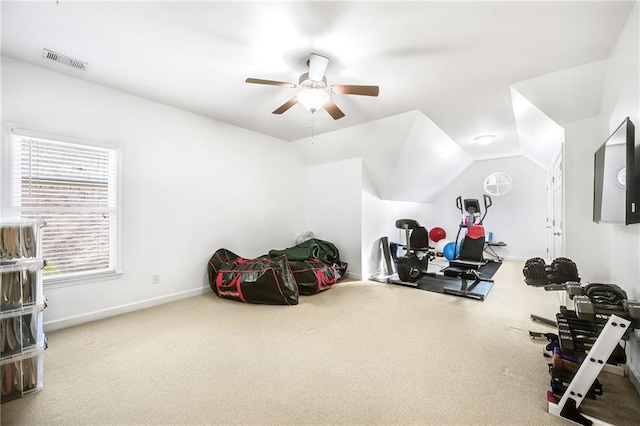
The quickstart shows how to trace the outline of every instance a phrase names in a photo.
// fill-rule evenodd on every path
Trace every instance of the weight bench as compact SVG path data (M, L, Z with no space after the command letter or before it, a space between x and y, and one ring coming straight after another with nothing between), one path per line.
M491 256L493 260L500 261L502 261L502 257L500 257L494 248L497 247L506 247L506 243L502 242L485 242L484 252Z

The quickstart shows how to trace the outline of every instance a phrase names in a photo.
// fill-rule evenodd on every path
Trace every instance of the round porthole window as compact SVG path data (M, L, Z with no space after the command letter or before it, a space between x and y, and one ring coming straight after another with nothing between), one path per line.
M507 194L511 189L512 183L511 177L507 174L503 172L496 172L491 174L485 179L484 184L484 189L489 195L494 196L503 196Z
M624 188L625 186L626 188L626 168L627 167L623 168L617 173L617 181L618 185Z

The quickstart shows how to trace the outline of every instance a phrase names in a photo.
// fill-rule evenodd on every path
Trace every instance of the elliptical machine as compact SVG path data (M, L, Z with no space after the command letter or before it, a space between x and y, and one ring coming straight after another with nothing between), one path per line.
M461 220L455 244L454 259L450 260L449 266L443 269L443 274L448 277L457 278L461 280L460 288L452 287L444 287L444 293L483 300L491 287L494 280L482 276L479 269L488 262L484 260L483 254L485 245L485 233L483 223L489 208L493 205L490 195L483 194L484 214L482 214L479 201L475 199L464 199L460 196L456 198L456 207L461 211ZM463 229L468 229L460 246L459 253L457 248L460 235ZM485 288L481 290L478 286L481 282L485 282Z
M456 200L456 207L461 211L461 221L456 239L457 242L463 229L467 229L458 253L453 258L460 262L484 262L483 254L485 245L485 232L483 222L488 212L488 210L492 205L492 198L488 195L483 193L484 210L484 214L482 214L479 201L476 199L467 199L463 200L459 195Z

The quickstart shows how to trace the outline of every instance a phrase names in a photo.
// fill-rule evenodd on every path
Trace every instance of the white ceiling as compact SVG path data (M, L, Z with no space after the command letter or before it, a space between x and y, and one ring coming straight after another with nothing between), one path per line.
M360 84L380 86L380 97L331 95L347 116L334 122L324 110L315 114L314 124L316 135L415 110L421 111L476 160L521 153L511 99L511 86L520 84L519 91L555 120L573 120L593 116L598 110L603 69L601 61L607 59L633 6L633 1L589 1L351 2L219 2L119 2L51 0L42 2L10 2L2 0L2 55L10 57L291 142L309 136L310 115L299 104L280 116L270 112L295 95L295 89L244 83L247 77L293 82L306 70L307 55L313 51L331 58L326 74L329 84ZM42 58L43 47L89 63L84 72ZM473 136L486 133L498 135L494 143L488 146L474 145Z

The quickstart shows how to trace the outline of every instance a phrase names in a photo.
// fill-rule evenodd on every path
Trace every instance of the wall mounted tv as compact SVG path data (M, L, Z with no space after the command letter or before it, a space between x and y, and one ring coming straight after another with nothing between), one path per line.
M631 224L640 223L640 165L640 145L636 145L635 136L635 127L628 116L595 153L594 158L594 188L593 221L597 223L603 222L608 223Z

